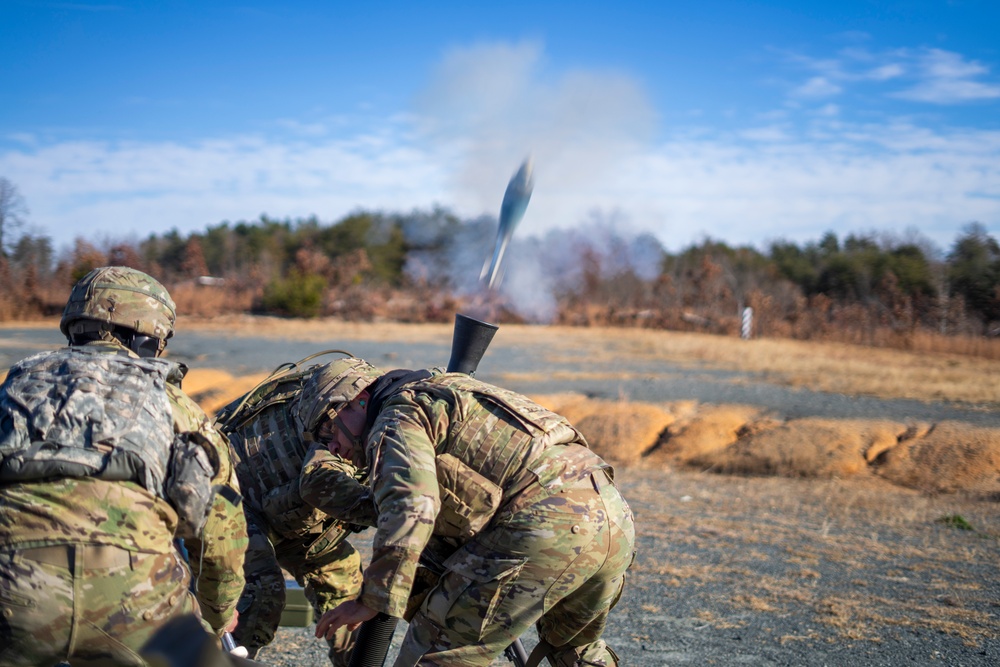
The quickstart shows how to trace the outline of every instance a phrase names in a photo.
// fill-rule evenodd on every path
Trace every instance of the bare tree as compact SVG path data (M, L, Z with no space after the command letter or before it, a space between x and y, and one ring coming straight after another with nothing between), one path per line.
M6 257L8 248L13 246L15 241L14 232L24 225L28 210L24 200L17 187L5 177L0 177L0 257Z

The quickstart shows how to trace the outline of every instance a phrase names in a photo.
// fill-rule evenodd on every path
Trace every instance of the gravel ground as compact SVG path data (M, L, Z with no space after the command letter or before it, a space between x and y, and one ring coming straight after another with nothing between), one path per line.
M1000 523L995 502L955 496L926 497L879 480L841 481L732 477L698 473L632 469L619 471L619 481L637 517L638 553L623 599L612 613L605 636L628 666L686 665L831 666L838 665L1000 665ZM313 628L282 628L275 642L257 657L262 663L277 666L326 666L325 645L312 637ZM960 515L973 529L966 531L941 519ZM395 634L395 649L404 632L402 624ZM522 638L529 652L536 638ZM355 543L364 551L365 533Z

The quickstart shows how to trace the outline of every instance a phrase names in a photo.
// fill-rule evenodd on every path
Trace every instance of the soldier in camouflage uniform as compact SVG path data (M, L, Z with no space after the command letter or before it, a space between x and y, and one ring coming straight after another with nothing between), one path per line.
M355 477L356 471L350 463L330 456L323 447L317 447L302 420L325 402L324 391L335 377L324 364L301 367L310 358L280 367L260 385L219 412L215 422L229 437L237 475L244 495L244 506L250 538L245 564L246 586L238 604L239 622L233 633L236 641L247 648L251 657L273 640L286 600L285 569L305 588L305 595L319 615L346 600L357 598L361 584L361 557L346 539L357 525L351 526L332 517L330 511L341 513L344 505L354 508L354 524L369 526L374 524L374 508L367 493ZM353 634L345 628L331 634L329 658L335 666L347 667L353 645ZM367 496L369 512L358 511L355 505Z
M316 627L318 638L340 627L357 627L380 612L411 622L395 665L487 665L535 622L541 642L531 658L536 662L545 657L555 666L618 665L617 657L601 638L608 614L622 593L626 571L634 558L634 529L631 511L612 481L613 469L588 448L582 435L568 421L521 396L462 374L396 371L383 375L361 359L340 360L341 379L328 393L325 418L314 418L316 436L335 455L349 459L366 471L378 517L371 564L365 569L361 596L323 615ZM420 578L420 562L434 561L438 556L438 580L421 596L414 586ZM349 507L342 518L352 520Z
M206 627L219 634L234 620L236 602L243 585L242 562L248 536L226 441L212 426L203 411L180 390L183 366L158 358L174 330L175 304L161 284L146 274L126 267L104 267L90 272L73 289L59 325L71 344L65 349L33 355L13 366L0 389L0 665L50 665L66 660L74 665L144 665L138 650L167 620L188 613L198 614ZM190 557L190 570L176 549L175 538L183 538ZM197 573L193 595L190 589L191 571Z

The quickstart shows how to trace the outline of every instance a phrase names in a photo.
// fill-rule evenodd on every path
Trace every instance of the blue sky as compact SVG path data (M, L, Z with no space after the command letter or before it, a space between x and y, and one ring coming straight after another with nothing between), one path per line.
M77 234L101 241L143 238L175 228L185 233L228 221L315 216L329 223L358 208L395 212L441 205L463 216L497 215L506 181L528 154L535 160L535 193L518 233L526 235L599 223L627 231L651 231L672 251L709 237L735 245L818 240L827 230L925 239L946 251L964 226L976 220L997 236L1000 228L1000 4L994 0L883 2L866 1L534 2L151 2L0 0L0 175L17 185L28 207L30 229L66 246Z

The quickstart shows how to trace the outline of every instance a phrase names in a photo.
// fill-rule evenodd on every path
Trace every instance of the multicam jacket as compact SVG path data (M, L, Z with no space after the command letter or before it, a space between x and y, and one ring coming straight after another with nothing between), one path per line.
M312 373L321 371L322 366L316 365L302 370L276 376L220 411L215 422L228 435L246 509L268 534L280 562L298 567L308 561L315 561L341 543L350 533L350 526L330 515L343 516L339 503L352 502L362 496L371 497L355 477L354 466L329 454L305 435L298 417L302 385ZM374 522L373 512L369 511L367 522Z
M403 617L422 553L432 539L444 538L458 545L489 527L490 522L511 514L546 493L608 465L589 449L582 434L561 417L520 395L454 372L406 385L382 403L366 441L365 449L378 520L372 559L365 573L361 603L395 617Z
M184 537L204 619L216 630L227 624L243 586L242 563L248 535L225 439L213 428L202 410L177 386L184 373L178 365L160 359L142 359L118 344L100 342L34 355L13 366L0 389L0 547L30 548L70 543L107 544L133 551L168 553L175 537Z

